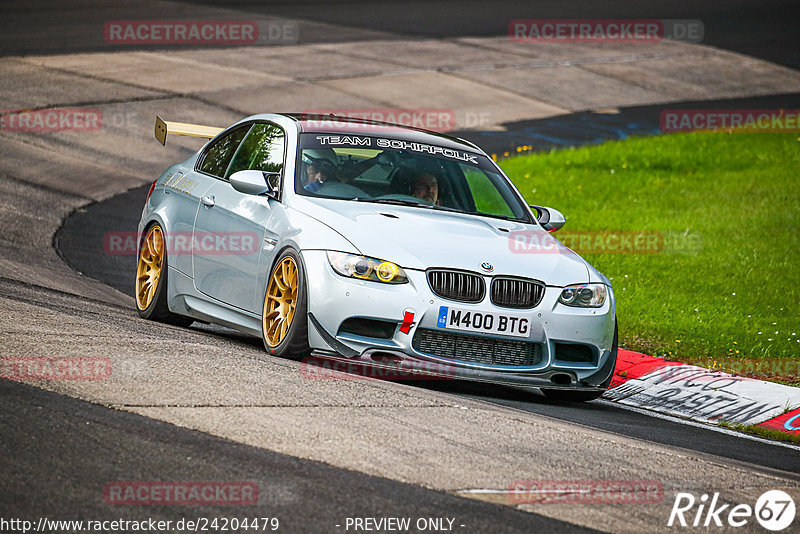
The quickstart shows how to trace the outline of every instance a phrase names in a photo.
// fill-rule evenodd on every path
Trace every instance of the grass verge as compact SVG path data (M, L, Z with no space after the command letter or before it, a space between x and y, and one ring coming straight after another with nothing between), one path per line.
M800 139L794 134L760 133L695 132L624 140L592 146L508 158L499 163L530 203L554 207L565 214L569 223L554 236L574 249L609 278L614 286L622 347L659 356L799 385L800 343L800 189ZM630 250L620 252L619 243L627 236ZM638 233L646 236L635 246Z
M730 423L726 421L719 421L719 426L725 428L754 435L768 439L792 443L796 444L800 444L800 435L792 434L769 428L763 427L756 425L744 425L736 423Z

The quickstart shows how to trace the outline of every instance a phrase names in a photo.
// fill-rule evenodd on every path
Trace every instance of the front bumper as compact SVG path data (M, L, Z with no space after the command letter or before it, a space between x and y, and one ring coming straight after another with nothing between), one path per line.
M614 341L615 317L613 291L602 308L589 309L568 307L558 303L561 287L547 287L540 303L535 308L524 310L504 308L493 305L488 295L479 303L471 304L443 299L432 292L428 284L425 272L406 269L408 284L391 285L342 277L332 270L324 251L312 250L302 252L308 286L309 342L315 356L341 363L351 362L396 372L400 368L410 376L466 379L509 385L585 390L604 390L614 369L615 352ZM531 325L526 338L487 334L470 333L439 328L438 319L441 305L486 313L524 315ZM394 330L383 336L359 335L342 330L343 322L354 317L394 324ZM491 363L474 355L470 346L477 352L527 349L536 356L525 364ZM457 351L439 351L430 343L438 337L448 340L457 339L464 349ZM588 356L581 361L564 361L564 347L580 346ZM492 277L484 276L487 286Z

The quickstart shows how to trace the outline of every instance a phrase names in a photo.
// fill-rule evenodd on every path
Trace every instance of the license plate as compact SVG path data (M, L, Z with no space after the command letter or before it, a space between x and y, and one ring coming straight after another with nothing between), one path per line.
M502 314L441 306L440 305L437 324L439 328L465 331L477 333L496 334L519 337L528 337L530 333L530 320L527 316L508 314Z

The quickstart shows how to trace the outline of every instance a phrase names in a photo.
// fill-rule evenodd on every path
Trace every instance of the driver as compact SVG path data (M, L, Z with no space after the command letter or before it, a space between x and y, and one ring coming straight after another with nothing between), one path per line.
M432 174L426 173L422 173L415 177L411 185L411 192L412 196L416 197L429 202L435 205L439 205L438 190L438 183L436 179Z

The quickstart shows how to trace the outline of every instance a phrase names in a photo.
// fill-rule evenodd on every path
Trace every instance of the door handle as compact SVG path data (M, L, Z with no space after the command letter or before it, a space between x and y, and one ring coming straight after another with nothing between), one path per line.
M215 204L215 197L213 196L203 196L201 199L202 204L208 207L213 207Z

